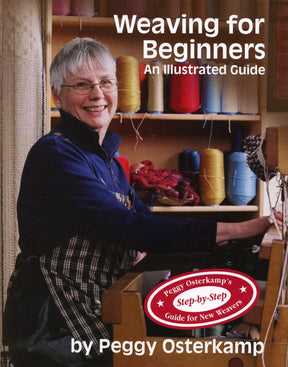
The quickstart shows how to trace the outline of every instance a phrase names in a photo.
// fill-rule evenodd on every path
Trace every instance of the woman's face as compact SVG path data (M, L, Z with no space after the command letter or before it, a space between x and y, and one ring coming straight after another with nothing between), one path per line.
M55 104L58 109L62 109L88 125L95 131L99 132L99 141L101 145L111 120L117 108L117 88L111 92L103 92L98 85L93 88L87 95L78 95L74 88L68 87L63 87L58 96L54 90L52 91ZM92 68L67 77L62 83L66 85L74 85L82 81L94 83L98 83L104 79L117 79L114 73L108 70L101 69L96 65Z

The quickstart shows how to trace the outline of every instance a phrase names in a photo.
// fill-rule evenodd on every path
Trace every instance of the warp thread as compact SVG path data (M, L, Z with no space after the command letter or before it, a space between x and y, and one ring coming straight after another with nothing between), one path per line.
M224 166L224 162L223 153L217 149L208 148L201 152L200 163L199 181L200 187L200 191L201 201L206 205L220 205L225 198L225 189Z
M117 58L117 77L119 85L118 90L118 110L122 112L136 112L141 108L140 89L139 64L138 60L135 57L123 55Z

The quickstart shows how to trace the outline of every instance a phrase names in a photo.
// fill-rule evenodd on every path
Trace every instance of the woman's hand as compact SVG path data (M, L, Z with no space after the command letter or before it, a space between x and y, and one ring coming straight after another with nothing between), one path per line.
M217 227L216 242L219 246L227 243L227 241L231 240L248 238L263 234L267 231L270 225L274 223L271 219L272 216L264 216L243 222L234 223L230 223L218 222ZM275 212L274 215L278 225L281 226L282 224L282 216L281 212Z

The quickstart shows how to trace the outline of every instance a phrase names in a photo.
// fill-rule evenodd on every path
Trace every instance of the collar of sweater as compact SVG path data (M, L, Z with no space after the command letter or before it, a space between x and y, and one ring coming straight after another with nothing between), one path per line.
M54 128L52 132L59 132L75 144L98 154L104 152L107 156L109 160L112 159L119 147L121 140L120 136L111 131L108 131L105 136L102 145L99 144L99 135L97 131L92 130L92 128L85 123L64 110L60 110L61 120L59 124Z

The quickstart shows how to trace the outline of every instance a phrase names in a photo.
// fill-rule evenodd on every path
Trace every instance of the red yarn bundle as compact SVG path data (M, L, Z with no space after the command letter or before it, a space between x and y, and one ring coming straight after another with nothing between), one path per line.
M195 174L178 170L160 169L162 168L156 169L152 161L148 160L145 160L140 163L133 164L130 168L131 178L131 183L140 197L146 204L151 205L159 204L178 205L188 204L189 205L198 205L200 200L199 196L195 191L197 190L198 178Z

